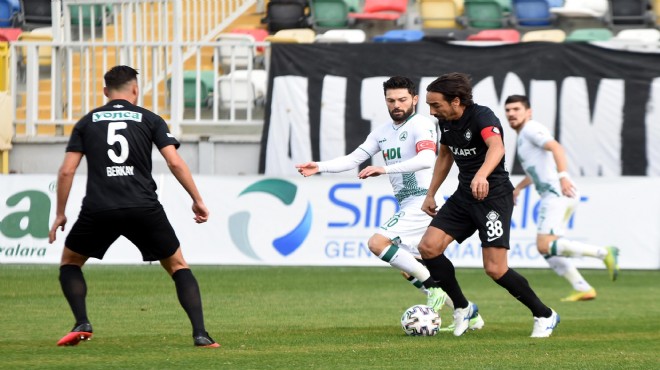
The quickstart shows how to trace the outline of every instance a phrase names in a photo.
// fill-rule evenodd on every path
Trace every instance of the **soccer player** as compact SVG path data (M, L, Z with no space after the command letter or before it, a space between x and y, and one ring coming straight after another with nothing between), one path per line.
M532 183L541 197L537 229L537 248L555 272L570 282L575 291L561 301L582 301L596 298L596 291L583 277L568 257L590 256L602 260L607 268L612 281L616 280L618 273L618 248L595 246L564 238L567 223L579 203L579 194L567 171L567 161L563 148L540 122L532 120L532 112L528 98L522 95L510 95L505 102L505 110L507 119L511 127L518 133L517 146L517 155L527 176L516 185L513 193L514 201L520 192Z
M431 278L428 269L418 260L420 256L417 246L429 223L429 216L420 209L427 192L432 174L432 168L435 161L437 146L437 129L435 123L426 117L415 113L415 107L419 98L416 85L408 77L394 76L383 83L386 104L392 121L384 124L372 131L361 145L350 154L327 161L319 162L309 162L295 165L299 172L306 177L321 172L341 172L353 169L379 152L383 157L387 166L369 166L361 170L357 176L361 179L387 174L400 208L368 241L370 251L393 267L405 272L405 276L416 286ZM428 291L427 304L437 311L446 303L453 308L444 291L436 286ZM480 315L475 315L469 324L470 329L479 329L485 325Z
M87 285L81 269L90 256L101 260L113 241L122 235L135 244L146 262L158 260L174 281L179 301L191 321L194 346L202 347L220 347L205 330L201 297L198 283L183 257L178 239L157 197L156 186L151 174L152 166L151 154L153 144L158 148L172 173L192 198L192 209L196 223L207 222L209 212L197 188L187 165L177 153L179 142L171 135L165 122L160 116L136 105L138 98L137 70L127 66L114 66L104 76L105 84L104 93L109 99L107 104L92 111L76 123L68 143L65 157L58 173L56 217L49 232L49 243L55 242L57 228L64 230L67 220L65 210L74 176L83 156L86 157L88 172L86 192L79 216L66 238L61 258L59 281L76 321L72 331L59 340L58 345L75 345L92 337L92 327L87 315L86 302Z
M559 315L541 302L524 277L508 267L507 254L509 247L510 220L513 208L513 186L505 169L504 148L501 124L490 108L473 103L469 76L461 73L449 73L441 76L428 85L426 99L431 114L437 118L441 134L439 154L436 161L431 182L422 209L433 218L419 245L419 249L432 278L423 283L429 289L439 286L447 293L454 303L454 336L461 336L468 328L469 319L478 312L478 306L466 299L456 279L454 266L444 253L449 244L455 240L461 243L477 230L482 244L484 270L493 280L531 310L534 317L533 337L548 337L559 322ZM458 187L438 211L434 196L446 178L454 162L459 166Z

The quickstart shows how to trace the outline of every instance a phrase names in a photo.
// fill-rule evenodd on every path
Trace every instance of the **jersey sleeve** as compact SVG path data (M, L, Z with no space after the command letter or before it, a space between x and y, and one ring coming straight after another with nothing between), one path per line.
M539 124L535 124L528 129L530 130L523 130L526 139L531 142L538 147L543 148L546 143L554 139L549 132L543 125Z
M84 153L86 151L84 150L83 137L82 137L85 124L85 119L88 117L86 116L77 123L74 127L71 134L65 151L68 152L80 152Z
M154 143L159 150L166 146L170 145L174 145L178 150L180 144L176 138L171 134L167 125L165 121L159 116L154 114L153 118L154 122L152 130L153 134L153 139Z
M420 120L413 126L414 138L415 136L416 152L418 153L423 150L432 150L435 154L437 151L438 135L435 124L429 120Z

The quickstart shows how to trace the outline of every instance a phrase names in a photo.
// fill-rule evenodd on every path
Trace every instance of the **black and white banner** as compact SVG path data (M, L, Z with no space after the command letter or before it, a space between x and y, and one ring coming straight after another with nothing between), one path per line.
M260 173L277 176L296 174L294 164L310 160L327 160L350 152L362 143L371 129L390 120L385 104L382 83L392 75L409 76L419 84L420 100L417 109L421 114L430 114L425 99L426 86L440 74L456 71L472 75L474 102L492 108L505 128L505 141L508 165L514 174L521 174L520 166L515 162L515 132L509 128L504 113L503 102L510 94L527 94L530 98L535 119L547 125L566 149L571 173L577 176L660 176L660 54L618 51L580 43L524 43L509 45L478 47L429 42L414 43L318 44L273 44L272 49L268 101L260 158Z

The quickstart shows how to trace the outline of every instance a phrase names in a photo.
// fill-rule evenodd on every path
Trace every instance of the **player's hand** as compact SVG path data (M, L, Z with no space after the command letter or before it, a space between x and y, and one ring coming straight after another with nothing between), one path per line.
M486 198L489 192L489 184L486 177L475 175L471 183L471 189L473 197L478 200L482 200Z
M298 164L295 166L298 170L299 173L305 177L307 177L315 174L319 172L318 164L315 162L308 162L306 163Z
M359 172L358 176L360 179L364 179L368 177L376 177L386 173L385 169L383 167L377 166L368 166Z
M564 177L560 179L561 188L562 190L562 194L567 197L574 198L576 195L576 190L575 186L572 182L569 177Z
M431 196L426 196L423 202L422 207L421 209L427 214L432 217L434 217L437 213L437 204L435 198Z
M59 227L63 232L65 229L65 225L67 221L67 219L65 215L58 215L55 219L51 228L48 235L49 237L49 244L52 244L56 239L56 232Z
M520 190L516 188L516 189L513 190L513 200L514 206L517 205L517 199L520 193Z
M209 213L209 211L203 202L199 201L201 202L194 202L192 206L192 210L195 215L194 219L196 223L200 224L208 221Z

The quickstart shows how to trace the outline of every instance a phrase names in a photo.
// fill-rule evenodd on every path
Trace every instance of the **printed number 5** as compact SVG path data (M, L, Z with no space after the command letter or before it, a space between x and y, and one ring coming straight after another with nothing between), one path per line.
M126 138L120 134L116 133L117 130L125 129L127 126L127 122L110 122L108 126L107 137L107 143L112 146L116 143L119 143L120 149L119 155L116 155L112 147L107 151L109 158L115 163L124 163L128 157L129 151L129 147L128 142Z

